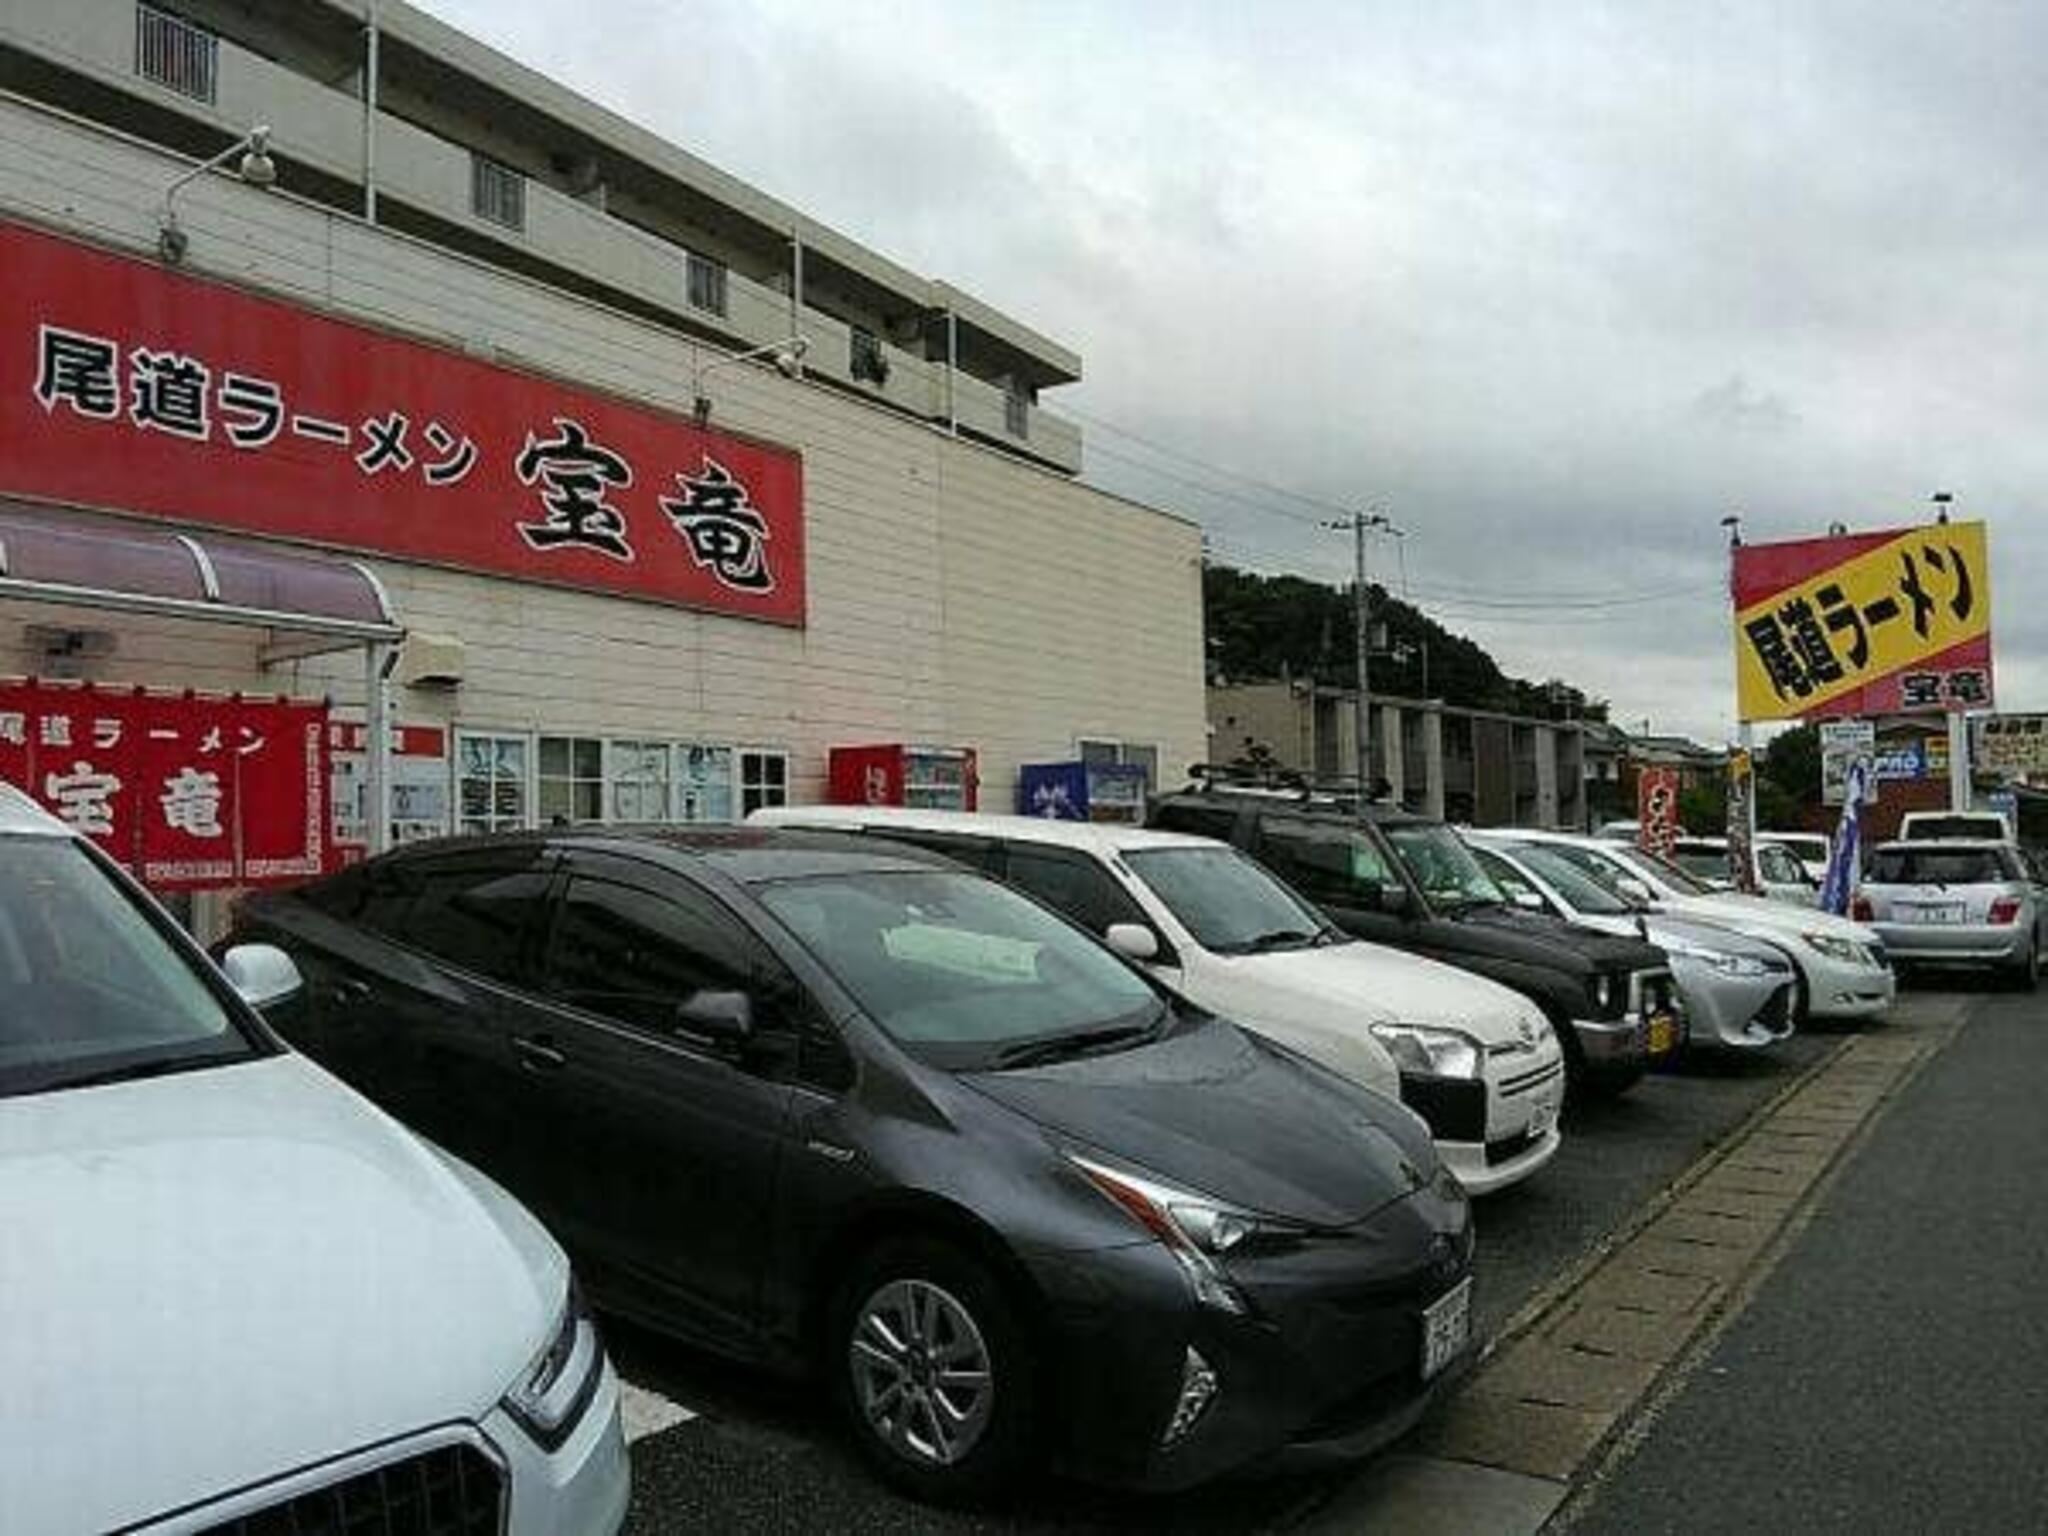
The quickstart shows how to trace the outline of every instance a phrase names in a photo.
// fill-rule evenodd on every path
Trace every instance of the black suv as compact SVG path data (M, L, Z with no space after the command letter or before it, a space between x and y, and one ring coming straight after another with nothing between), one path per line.
M1341 927L1362 938L1416 953L1486 976L1531 998L1545 1010L1565 1047L1570 1082L1596 1091L1620 1092L1679 1046L1684 1029L1665 953L1650 943L1603 934L1519 907L1492 881L1451 827L1392 807L1297 790L1205 783L1154 798L1147 824L1227 841L1249 853L1324 907Z

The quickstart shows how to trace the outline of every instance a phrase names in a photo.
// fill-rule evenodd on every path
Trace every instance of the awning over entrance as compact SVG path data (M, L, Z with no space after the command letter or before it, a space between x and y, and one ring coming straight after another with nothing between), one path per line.
M160 614L263 628L307 636L332 636L338 646L398 642L404 635L374 574L356 561L309 552L275 550L226 535L189 533L0 497L0 597Z
M391 737L385 679L404 634L374 573L353 560L311 552L275 549L227 535L185 532L16 498L0 497L0 599L165 616L267 630L271 639L260 651L264 664L359 646L363 648L369 851L381 852L389 841L388 770Z

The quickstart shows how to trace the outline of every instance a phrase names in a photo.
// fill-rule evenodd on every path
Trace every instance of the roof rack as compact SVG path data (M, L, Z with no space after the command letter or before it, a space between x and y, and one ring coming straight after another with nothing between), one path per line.
M1189 765L1190 789L1198 793L1216 789L1255 789L1276 795L1291 794L1303 802L1319 800L1354 809L1360 804L1390 803L1393 785L1382 777L1374 779L1362 797L1357 779L1352 776L1316 780L1298 770L1273 764L1241 763L1197 763Z

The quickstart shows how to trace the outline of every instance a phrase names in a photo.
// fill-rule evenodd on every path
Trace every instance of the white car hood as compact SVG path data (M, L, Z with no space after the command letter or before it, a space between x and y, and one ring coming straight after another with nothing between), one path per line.
M0 1101L0 1429L0 1531L102 1530L150 1518L390 1436L484 1414L539 1350L562 1302L567 1268L559 1247L507 1197L421 1142L300 1056L283 1055L231 1066Z
M1390 1093L1398 1093L1398 1073L1383 1048L1367 1033L1374 1022L1438 1024L1463 1030L1484 1045L1519 1043L1523 1020L1540 1025L1543 1016L1533 1003L1499 984L1439 962L1367 942L1359 941L1259 955L1203 957L1201 1004L1292 1047L1348 1077Z
M1877 944L1877 935L1865 925L1814 908L1796 907L1766 897L1732 894L1677 898L1666 903L1673 916L1693 918L1740 928L1762 927L1790 933L1819 933L1866 945Z

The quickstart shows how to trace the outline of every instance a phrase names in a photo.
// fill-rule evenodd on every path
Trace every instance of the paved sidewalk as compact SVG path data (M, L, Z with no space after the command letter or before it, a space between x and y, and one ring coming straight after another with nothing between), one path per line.
M2048 1524L2048 1308L2041 1291L2048 1264L2048 1112L2048 1001L1985 997L1952 1046L1928 1064L1875 1126L1737 1317L1632 1437L1639 1443L1571 1511L1574 1536L1645 1532L1770 1531L2034 1531ZM1820 1136L1834 1135L1833 1111L1810 1117Z

